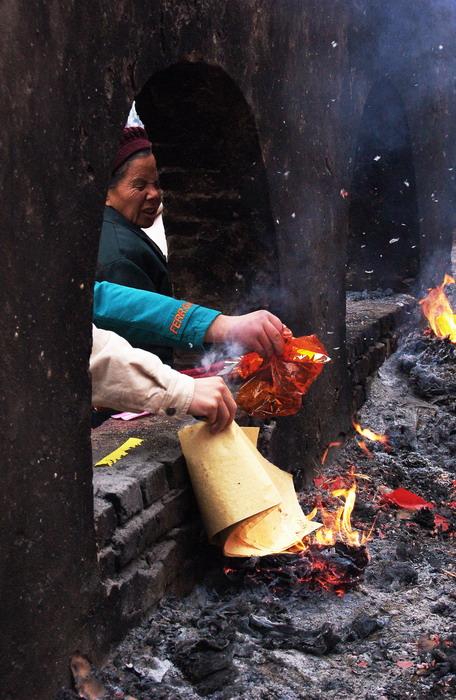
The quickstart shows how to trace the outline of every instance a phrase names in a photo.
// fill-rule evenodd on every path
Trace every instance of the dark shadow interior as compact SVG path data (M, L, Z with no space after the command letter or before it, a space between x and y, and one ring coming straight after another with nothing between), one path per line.
M350 190L348 255L347 264L347 290L385 290L389 288L396 292L406 291L419 271L419 227L416 186L411 143L405 109L399 93L389 81L379 81L372 89L367 99L362 117L356 150L353 178Z
M169 251L169 262L175 296L220 309L228 313L238 313L261 308L277 309L279 281L275 236L269 201L266 177L254 118L250 108L237 86L221 69L202 63L180 63L152 76L136 98L136 107L153 143L165 205L164 221Z

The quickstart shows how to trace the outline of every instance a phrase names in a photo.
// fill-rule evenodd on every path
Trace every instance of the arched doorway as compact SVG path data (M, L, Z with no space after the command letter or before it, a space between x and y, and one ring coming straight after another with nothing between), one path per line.
M240 90L224 71L208 64L183 62L172 66L152 76L136 99L136 107L152 141L157 161L165 208L164 220L169 252L169 261L175 296L220 309L227 313L240 313L260 308L277 309L277 294L279 279L274 228L270 211L267 182L254 117Z
M348 253L347 260L347 289L352 290L372 290L389 288L397 292L407 290L419 271L419 225L415 176L410 135L404 105L396 88L389 81L378 81L368 95L363 113L358 138L352 183L350 189Z

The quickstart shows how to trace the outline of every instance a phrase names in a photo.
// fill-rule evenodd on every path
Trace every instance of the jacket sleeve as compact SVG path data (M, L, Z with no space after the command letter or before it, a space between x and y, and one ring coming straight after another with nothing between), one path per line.
M209 327L220 312L184 301L175 299L156 293L103 281L95 282L93 318L95 324L100 328L116 332L133 344L161 345L186 349L202 349L204 345L204 337Z
M193 398L195 380L174 370L163 364L157 356L145 351L134 348L123 338L112 332L93 327L93 343L90 361L90 370L92 378L92 404L122 410L141 412L146 410L156 415L182 417L186 414Z

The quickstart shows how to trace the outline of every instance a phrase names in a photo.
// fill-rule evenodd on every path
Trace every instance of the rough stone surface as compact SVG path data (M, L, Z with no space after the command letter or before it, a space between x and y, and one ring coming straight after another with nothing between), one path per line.
M141 511L143 506L143 502L141 490L139 482L131 477L127 477L122 474L117 474L115 479L112 478L112 473L107 473L101 470L104 468L95 468L93 478L94 492L97 497L101 497L113 504L119 523L123 524L133 516Z
M102 548L105 544L111 540L117 525L117 517L113 504L101 498L94 497L94 518L96 534L97 544L99 548Z

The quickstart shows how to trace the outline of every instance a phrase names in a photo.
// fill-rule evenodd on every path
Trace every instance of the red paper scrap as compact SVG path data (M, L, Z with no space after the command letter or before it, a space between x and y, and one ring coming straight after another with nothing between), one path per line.
M436 530L439 529L443 531L441 532L445 532L448 531L450 527L450 523L448 519L445 517L441 515L436 513L435 515L434 513L434 525Z
M398 666L403 669L408 669L414 666L414 663L410 661L404 660L399 660L396 662L397 666Z
M327 490L332 491L340 489L348 489L349 485L343 477L337 476L333 478L326 478L320 475L314 478L314 485L323 489Z
M403 488L399 488L389 493L383 494L380 500L381 503L388 502L393 503L401 508L412 510L418 510L424 508L433 508L434 504L427 502L421 497Z

